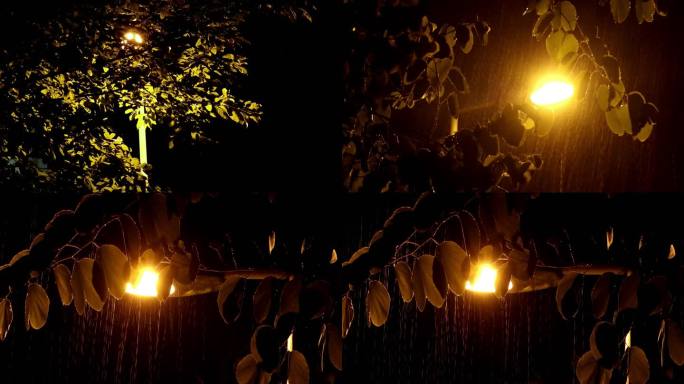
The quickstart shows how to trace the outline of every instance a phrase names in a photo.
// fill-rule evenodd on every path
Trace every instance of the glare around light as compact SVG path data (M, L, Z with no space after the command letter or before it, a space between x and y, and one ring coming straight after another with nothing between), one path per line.
M549 106L559 104L571 98L574 94L574 89L573 85L567 82L559 80L545 82L542 86L532 93L530 99L532 103L538 106Z
M133 42L137 44L141 44L143 43L143 39L141 34L137 32L133 31L127 31L124 35L124 39L128 41L129 42Z
M287 350L288 352L292 352L293 350L293 334L291 333L288 338L287 341Z
M127 283L125 289L126 293L138 296L149 297L158 297L158 289L159 273L151 267L145 267L132 274L133 279L132 282ZM170 293L172 295L175 291L175 287L171 284Z
M484 263L476 266L476 267L472 276L472 283L470 280L466 281L465 289L470 291L488 293L494 293L496 289L497 269L489 264ZM509 289L513 288L512 282L509 282Z

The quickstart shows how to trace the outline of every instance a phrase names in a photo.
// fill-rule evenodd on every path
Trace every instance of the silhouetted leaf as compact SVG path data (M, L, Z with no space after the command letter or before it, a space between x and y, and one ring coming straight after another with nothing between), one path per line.
M495 296L499 298L503 298L507 294L510 285L512 274L510 263L509 261L499 266L497 276L495 288Z
M241 276L228 276L219 289L217 299L217 303L220 314L226 324L230 324L239 317L244 296L243 289L239 288L240 292L236 292L236 295L231 295L239 284L243 282ZM227 299L232 296L232 301Z
M263 323L270 313L273 291L272 283L273 279L272 277L268 277L261 281L256 290L253 297L253 312L254 318L257 323Z
M470 262L465 250L453 241L444 241L438 245L436 252L436 259L443 267L449 288L451 292L457 295L462 295L465 291L465 284L468 278L470 271Z
M25 315L26 329L39 329L43 327L47 321L50 300L44 288L40 284L32 283L28 286L25 307Z
M613 273L603 273L596 282L591 292L592 306L592 311L595 318L600 319L605 315L610 299Z
M622 23L628 17L631 6L631 0L610 0L610 5L611 11L613 18L616 23Z
M567 320L573 317L576 312L576 305L575 308L570 308L570 311L567 312L565 303L567 294L571 289L578 275L575 273L566 273L559 282L557 287L556 294L556 300L557 308L562 317ZM571 297L570 299L575 299Z
M287 379L290 384L309 384L309 368L305 358L303 354L295 350L290 353L288 368L288 379Z
M422 281L422 285L427 299L435 308L441 308L445 301L446 297L442 296L434 281L433 272L433 265L435 257L434 256L425 254L418 259L414 267L414 275L417 271Z
M300 278L294 278L286 283L281 293L280 302L278 313L278 318L283 315L287 313L299 313L300 308L299 304L300 297L300 293L302 289L302 283Z
M650 375L650 369L648 360L645 353L641 348L633 346L629 348L629 355L628 378L630 384L644 384L647 382Z
M595 358L604 362L606 366L611 366L617 362L619 358L619 339L616 327L611 323L604 321L596 323L590 336L590 350L594 355Z
M7 336L13 320L13 311L12 306L10 300L4 298L0 300L0 341L4 341Z
M98 248L96 256L95 263L100 265L104 273L106 283L110 293L117 299L121 299L125 292L126 283L129 281L131 268L127 257L123 254L119 248L113 245L105 244Z
M620 287L618 299L618 312L627 309L636 309L638 305L638 296L637 294L640 282L639 274L633 273L624 279Z
M161 301L165 300L169 297L172 284L173 284L173 269L170 265L166 265L159 271L158 292L157 298Z
M568 58L576 55L579 49L579 43L574 34L565 32L562 30L558 30L549 34L546 39L546 49L550 56L559 63L563 62L563 63L567 62Z
M103 308L104 304L94 287L92 281L94 260L90 258L85 258L77 261L74 265L71 277L71 283L74 300L73 300L77 313L81 315L84 313L86 303L92 308L97 311L99 311Z
M254 356L250 354L248 354L241 359L238 363L236 367L235 373L238 384L253 384L256 379L258 371L257 370L257 362Z
M388 292L383 283L373 279L369 284L368 292L366 300L366 306L370 322L377 327L382 326L386 321L389 314L390 302L390 297Z
M271 325L261 325L256 328L252 336L250 344L250 351L262 368L268 372L272 372L277 366L279 362L279 350L280 346L278 340L278 333Z
M326 343L328 355L330 361L335 368L341 371L343 368L343 344L341 334L339 329L332 323L328 323L326 326Z
M396 264L394 268L397 281L400 291L402 299L405 303L409 303L413 298L413 291L411 279L411 270L409 265L405 261L401 261Z
M352 300L346 295L342 299L342 315L341 313L342 321L342 337L345 338L348 334L349 330L351 327L354 317L354 308Z
M605 114L607 124L612 132L620 136L624 134L632 134L632 125L629 113L629 107L627 103L625 103L617 107L609 109Z
M674 363L680 366L684 365L684 331L679 327L677 323L670 319L667 335L668 349L670 357Z
M53 269L55 280L55 284L57 287L60 298L63 305L66 306L70 305L73 299L73 296L71 286L71 273L66 266L62 264L57 264Z
M567 32L571 32L575 30L577 19L577 15L575 7L571 2L567 1L562 1L559 6L560 10L560 26L563 30Z
M330 291L331 287L329 282L324 280L317 280L305 286L300 295L300 312L305 318L312 319L320 318L322 316L332 307L332 300Z

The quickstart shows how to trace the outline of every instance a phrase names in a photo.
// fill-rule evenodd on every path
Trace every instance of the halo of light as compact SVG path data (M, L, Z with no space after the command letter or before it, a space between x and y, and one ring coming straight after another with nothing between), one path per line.
M140 45L144 42L144 40L141 34L135 31L131 30L125 32L123 36L126 41Z
M465 287L468 291L487 293L494 293L496 290L496 281L498 273L497 269L489 263L481 263L476 266L474 272L466 283ZM512 282L509 282L509 288L510 290L513 286Z
M550 80L541 85L540 87L531 94L530 99L532 103L538 106L547 106L556 105L566 101L574 95L574 86L566 81L560 80Z
M132 295L147 297L158 297L158 290L159 274L153 267L143 267L132 274L133 278L131 282L126 283L125 292ZM170 293L172 295L175 291L175 287L171 284Z

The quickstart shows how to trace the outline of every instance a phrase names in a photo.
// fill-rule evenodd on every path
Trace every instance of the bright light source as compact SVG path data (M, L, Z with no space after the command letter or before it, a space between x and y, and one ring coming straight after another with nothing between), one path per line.
M473 283L469 280L466 282L465 289L476 292L494 293L496 290L497 269L490 264L484 263L476 266L474 272L471 276ZM513 288L512 282L509 282L509 289Z
M287 350L288 352L292 352L293 350L293 334L291 333L288 338L287 341Z
M157 297L158 293L158 289L159 273L154 269L150 267L145 267L135 272L132 281L126 284L125 292L130 294L147 297ZM171 284L170 293L172 295L175 291L175 287Z
M138 44L142 44L143 42L143 38L141 34L137 32L133 31L127 31L124 35L124 39L128 41L128 42L132 42Z
M574 88L572 84L561 80L553 80L545 83L531 94L530 99L532 103L538 106L549 106L561 103L571 98L574 94Z

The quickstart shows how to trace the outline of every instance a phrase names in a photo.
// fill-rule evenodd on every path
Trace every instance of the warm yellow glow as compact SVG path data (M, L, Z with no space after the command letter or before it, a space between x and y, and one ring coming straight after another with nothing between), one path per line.
M141 44L143 43L143 39L141 34L137 32L133 31L127 31L124 35L125 40L136 43L137 44Z
M631 329L630 329L627 334L625 338L625 351L629 348L631 347Z
M127 283L125 290L127 293L139 296L150 297L157 297L158 293L158 289L159 273L151 267L145 267L133 273L132 278L133 276L132 282ZM175 291L175 287L171 284L170 293L172 295Z
M559 104L571 98L574 94L574 88L572 84L561 80L553 80L544 83L541 87L534 91L530 97L531 102L538 106L549 106Z
M288 338L287 341L287 350L288 352L292 352L293 350L293 334L291 333Z
M472 284L470 280L466 281L466 289L471 291L489 293L494 293L496 289L497 270L492 265L485 263L476 266L474 272L471 276ZM509 289L513 288L512 282L509 282Z

